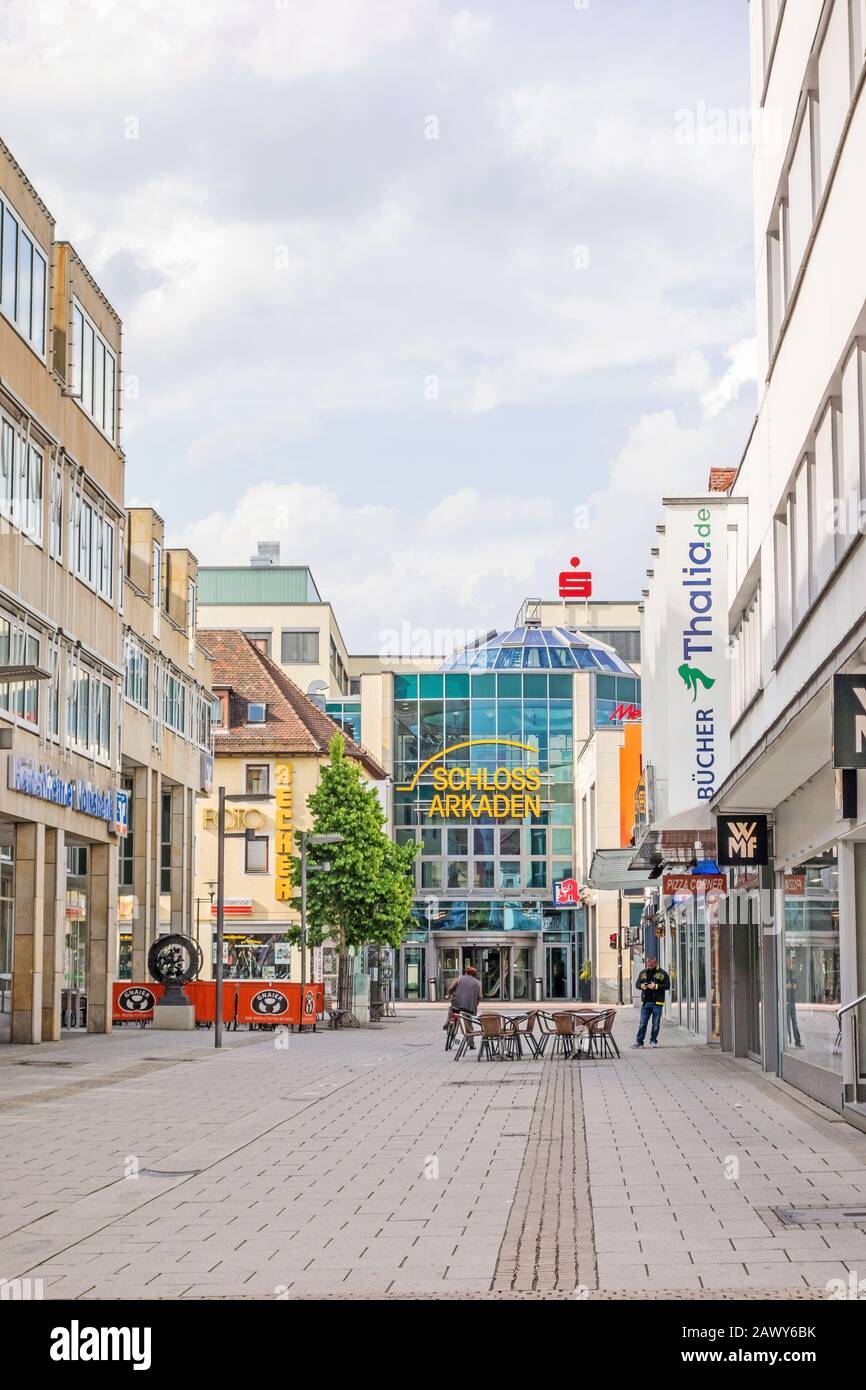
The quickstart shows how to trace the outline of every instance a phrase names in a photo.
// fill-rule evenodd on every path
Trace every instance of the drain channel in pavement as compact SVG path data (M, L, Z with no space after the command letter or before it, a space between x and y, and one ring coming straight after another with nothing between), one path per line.
M797 1226L821 1224L837 1225L866 1223L866 1209L851 1207L817 1207L791 1208L773 1207L771 1211L787 1226Z
M202 1171L201 1169L185 1170L168 1170L142 1169L139 1174L140 1177L161 1177L174 1178L198 1175Z

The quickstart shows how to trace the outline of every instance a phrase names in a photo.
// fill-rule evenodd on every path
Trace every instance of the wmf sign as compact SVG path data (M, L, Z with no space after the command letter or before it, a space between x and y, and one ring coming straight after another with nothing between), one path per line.
M866 674L854 675L836 674L833 679L833 704L832 719L833 741L833 767L839 769L866 768Z
M768 819L766 815L745 813L717 816L717 843L718 847L717 862L722 867L755 867L768 865L769 855Z

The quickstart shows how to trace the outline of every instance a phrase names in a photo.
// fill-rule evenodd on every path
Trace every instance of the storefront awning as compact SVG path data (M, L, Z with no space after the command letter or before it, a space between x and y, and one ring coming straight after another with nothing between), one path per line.
M646 868L630 868L635 852L633 846L622 849L609 849L597 850L593 853L588 880L589 886L600 891L626 891L639 890L654 881L651 876L651 870Z
M659 871L665 864L689 865L697 860L716 859L717 847L715 818L707 805L696 805L685 811L655 822L647 828L638 847L632 853L630 864L632 868Z

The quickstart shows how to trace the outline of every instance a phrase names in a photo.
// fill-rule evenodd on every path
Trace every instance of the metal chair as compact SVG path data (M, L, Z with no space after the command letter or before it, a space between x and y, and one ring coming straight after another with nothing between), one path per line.
M455 1027L460 1031L461 1038L454 1061L458 1061L466 1050L474 1050L476 1038L482 1038L481 1022L479 1018L461 1011L457 1016Z
M611 1009L587 1021L588 1055L596 1057L620 1057L620 1053L613 1035L613 1028L616 1017L616 1010Z
M516 1052L518 1059L522 1060L523 1056L522 1042L526 1040L533 1058L537 1060L541 1055L541 1051L534 1035L538 1011L532 1011L527 1014L514 1016L508 1019L516 1041Z
M545 1050L551 1038L556 1036L556 1028L554 1022L554 1016L544 1011L538 1010L536 1016L538 1031L538 1038L536 1044L536 1056L540 1058L544 1057Z

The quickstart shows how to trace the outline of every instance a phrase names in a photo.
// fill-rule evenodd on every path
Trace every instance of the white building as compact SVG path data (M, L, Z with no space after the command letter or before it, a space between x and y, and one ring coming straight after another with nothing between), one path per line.
M771 860L763 885L773 893L773 923L732 932L721 983L731 1004L722 1042L838 1110L864 1094L854 1072L853 1030L847 1020L839 1033L836 1010L866 988L866 779L859 773L857 813L844 821L837 816L831 740L831 692L834 673L866 670L866 556L860 520L866 498L864 406L866 330L866 102L863 98L866 0L751 0L750 14L753 103L767 117L760 128L782 130L781 142L757 139L754 158L755 263L759 376L757 419L729 496L748 499L744 549L731 577L730 772L717 790L715 809L771 813Z

